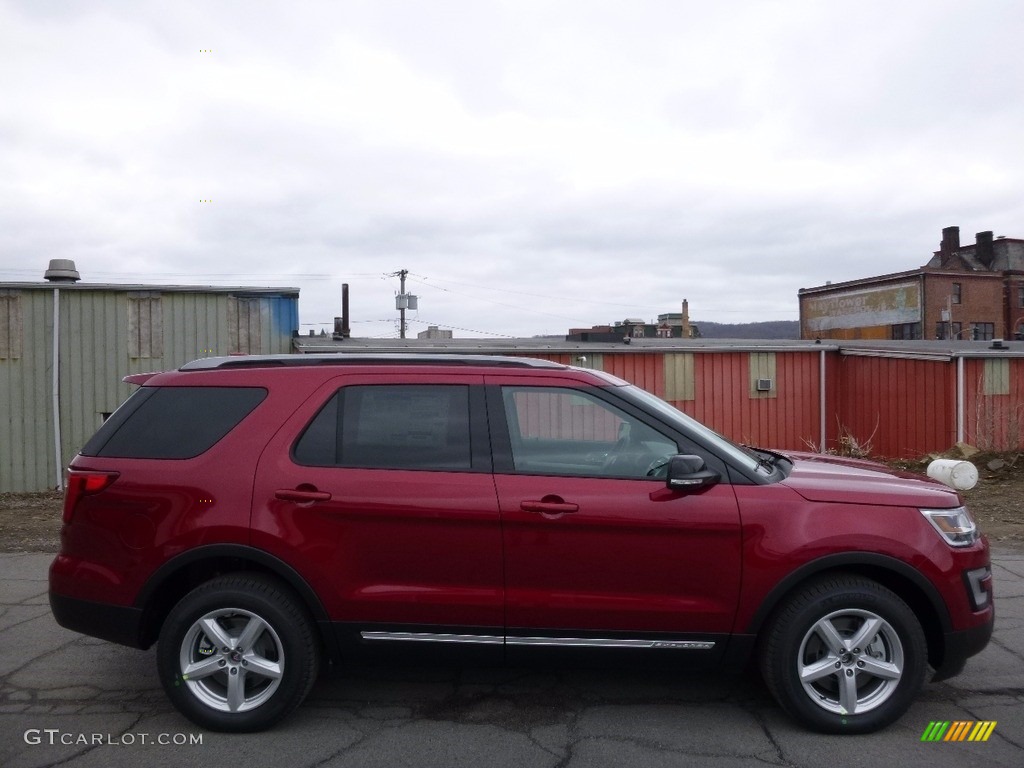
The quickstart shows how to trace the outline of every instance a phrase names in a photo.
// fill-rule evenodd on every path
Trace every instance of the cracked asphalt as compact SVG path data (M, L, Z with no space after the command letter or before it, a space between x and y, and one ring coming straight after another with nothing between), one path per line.
M369 668L341 672L319 682L304 705L274 730L260 734L230 735L199 730L173 710L158 684L153 651L140 651L77 635L55 625L48 607L46 577L52 554L0 554L0 764L3 768L216 765L311 767L555 766L879 766L1024 766L1024 551L997 548L993 553L998 615L993 642L954 680L929 684L903 719L882 733L855 737L822 736L799 729L777 707L756 675L729 677L639 671L412 667L405 669ZM988 742L920 742L925 727L933 720L998 721Z

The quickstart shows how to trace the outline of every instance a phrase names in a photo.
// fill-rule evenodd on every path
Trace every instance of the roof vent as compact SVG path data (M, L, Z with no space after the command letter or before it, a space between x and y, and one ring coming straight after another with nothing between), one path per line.
M76 268L73 260L65 259L51 259L48 268L44 274L44 278L48 281L62 283L74 283L81 279L80 275Z

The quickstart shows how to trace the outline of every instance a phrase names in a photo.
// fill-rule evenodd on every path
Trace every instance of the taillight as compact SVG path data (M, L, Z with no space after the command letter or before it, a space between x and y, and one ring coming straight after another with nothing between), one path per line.
M69 475L65 493L63 513L63 520L64 524L70 523L77 505L82 497L101 492L111 485L118 478L118 473L114 472L82 471L72 470Z

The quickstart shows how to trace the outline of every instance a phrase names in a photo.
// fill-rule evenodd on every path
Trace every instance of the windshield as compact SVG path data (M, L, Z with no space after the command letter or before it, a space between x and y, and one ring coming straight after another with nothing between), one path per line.
M761 458L747 449L734 443L703 424L672 406L660 398L634 385L627 385L631 395L639 400L670 422L682 422L683 430L696 436L725 459L745 469L756 470L762 463Z

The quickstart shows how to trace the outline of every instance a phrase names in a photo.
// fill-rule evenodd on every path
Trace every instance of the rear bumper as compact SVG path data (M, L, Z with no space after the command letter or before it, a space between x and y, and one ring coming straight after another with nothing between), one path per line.
M989 620L984 624L964 630L945 633L944 638L944 653L943 660L932 678L933 682L941 681L958 675L963 669L968 658L982 651L990 641L994 626L994 612L990 612Z
M49 595L51 610L58 624L70 630L116 643L137 648L149 647L140 642L140 630L142 622L142 610L135 608L88 601L57 594L51 591Z

